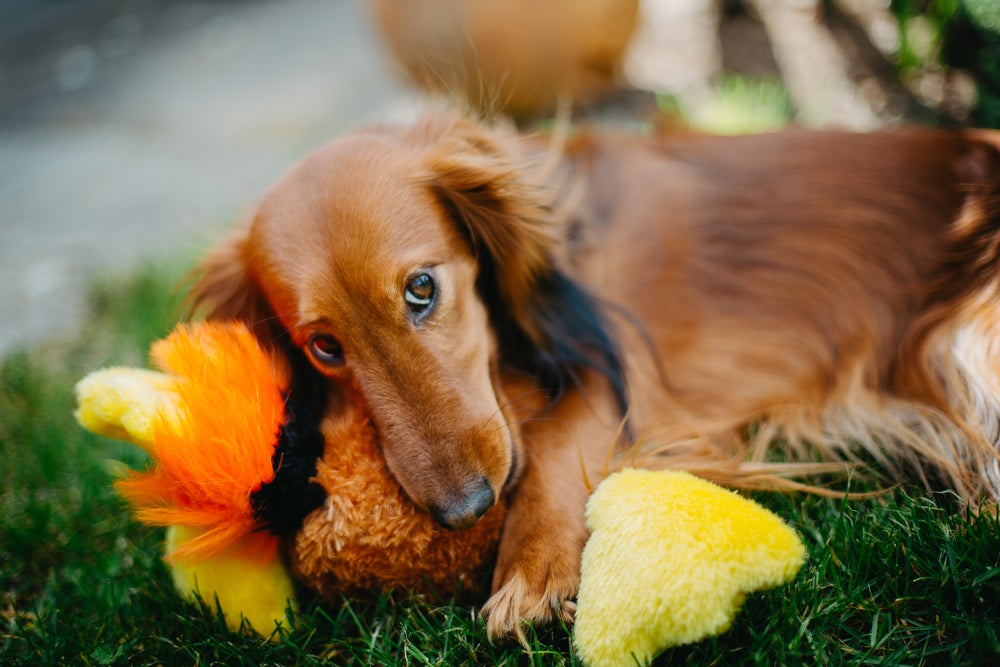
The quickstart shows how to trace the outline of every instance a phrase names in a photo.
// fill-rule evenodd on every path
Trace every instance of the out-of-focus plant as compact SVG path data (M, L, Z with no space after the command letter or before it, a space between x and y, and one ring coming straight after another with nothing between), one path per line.
M788 93L781 81L767 77L759 79L731 74L723 77L717 85L716 93L708 103L697 109L685 110L688 122L702 130L722 134L741 134L773 131L788 124L793 119L793 111Z
M965 69L973 76L977 84L978 100L971 120L982 126L1000 127L1000 0L962 0L947 28L943 52L943 58L947 64Z
M949 112L954 106L956 70L962 70L975 81L976 103L967 120L978 125L1000 127L1000 0L891 0L890 7L899 24L899 47L896 57L902 81L923 104Z
M938 59L949 22L959 8L960 0L892 0L889 7L899 22L900 38L897 59L898 66L905 72L916 68L922 68Z

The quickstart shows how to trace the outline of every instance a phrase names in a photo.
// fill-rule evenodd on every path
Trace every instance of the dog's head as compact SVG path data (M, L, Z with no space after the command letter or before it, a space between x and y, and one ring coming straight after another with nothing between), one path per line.
M611 377L620 396L623 392L618 357L595 303L556 268L553 256L560 237L547 190L531 185L506 140L471 122L450 116L429 119L408 128L376 128L349 135L306 158L269 191L250 220L202 264L192 298L214 318L236 318L248 322L265 342L306 358L334 391L358 391L371 409L390 469L413 501L430 511L443 526L462 527L474 523L517 476L517 433L499 382L501 365L519 369L555 397L582 363Z

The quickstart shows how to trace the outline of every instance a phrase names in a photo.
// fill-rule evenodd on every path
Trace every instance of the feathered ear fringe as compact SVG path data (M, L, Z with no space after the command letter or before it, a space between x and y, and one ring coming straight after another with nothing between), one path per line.
M427 157L427 185L443 209L467 239L479 262L478 290L488 309L506 363L537 378L555 401L576 381L581 368L593 369L608 378L623 413L627 410L625 379L619 346L601 303L561 271L555 255L566 228L565 212L557 212L556 191L543 183L552 167L519 155L517 149L480 126L458 119L428 131L440 135Z
M252 333L244 325L229 323L180 324L169 337L152 346L153 363L176 380L180 418L173 425L159 414L154 425L155 443L150 452L156 464L149 472L134 472L116 484L117 491L134 507L136 517L145 524L186 526L203 529L199 536L179 546L168 558L201 560L218 553L257 529L250 495L274 477L272 458L284 415L283 393L288 381L285 372L262 350Z

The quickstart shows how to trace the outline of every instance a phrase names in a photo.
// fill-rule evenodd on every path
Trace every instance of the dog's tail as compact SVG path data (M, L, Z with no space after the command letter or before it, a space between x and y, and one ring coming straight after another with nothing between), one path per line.
M1000 131L969 130L964 133L969 145L958 166L964 191L961 209L945 235L941 265L930 287L922 317L911 327L901 346L894 377L899 393L922 400L947 418L934 417L933 438L916 430L934 446L910 448L915 465L926 460L961 496L972 499L982 496L1000 497L1000 312Z

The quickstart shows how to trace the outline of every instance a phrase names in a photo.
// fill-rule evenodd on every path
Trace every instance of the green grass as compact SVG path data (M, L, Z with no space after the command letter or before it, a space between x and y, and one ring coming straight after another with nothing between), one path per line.
M80 338L8 356L0 372L0 665L275 665L366 664L445 665L466 664L543 665L576 664L566 627L545 628L532 636L534 653L528 657L518 646L491 646L472 607L415 599L346 604L328 610L306 604L294 628L274 642L226 629L207 608L178 600L159 556L162 533L136 525L111 489L112 460L140 466L143 458L132 447L86 434L72 420L73 384L87 371L113 364L143 365L149 342L168 333L177 312L170 292L180 271L157 266L125 282L107 283L93 290L92 316ZM801 531L811 556L796 580L780 590L751 596L733 628L721 637L666 652L663 663L723 664L882 664L887 665L996 664L1000 656L1000 523L994 515L957 512L953 499L900 489L878 500L848 502L806 496L762 495L758 498Z

